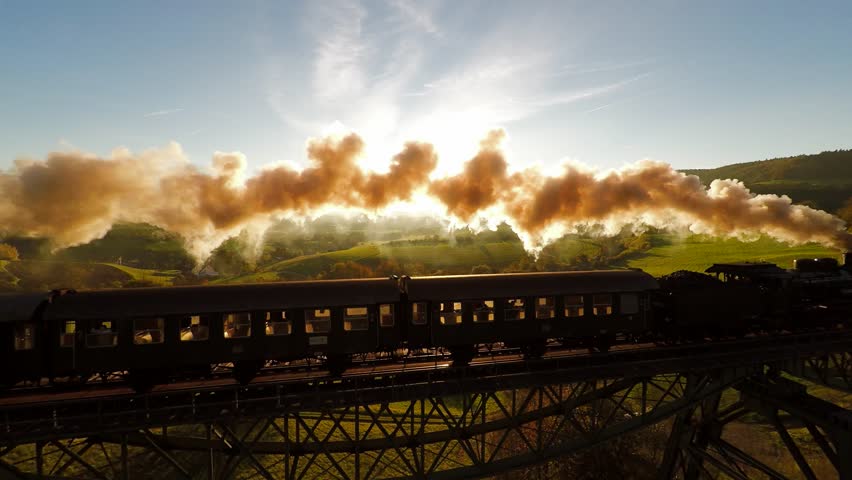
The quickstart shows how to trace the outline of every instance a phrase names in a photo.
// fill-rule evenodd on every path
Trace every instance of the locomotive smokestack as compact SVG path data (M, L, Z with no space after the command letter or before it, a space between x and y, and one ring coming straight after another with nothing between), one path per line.
M846 251L842 254L843 260L843 268L844 268L849 271L852 271L852 251Z

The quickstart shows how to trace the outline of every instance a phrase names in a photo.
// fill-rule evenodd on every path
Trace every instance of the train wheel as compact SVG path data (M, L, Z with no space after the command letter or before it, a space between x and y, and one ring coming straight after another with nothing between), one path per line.
M263 365L263 361L252 361L240 361L234 362L233 373L235 378L240 385L248 385L257 375L257 374Z
M468 366L475 356L477 351L474 346L462 346L458 347L454 347L450 348L452 363L452 367L461 367Z
M326 362L327 367L331 376L340 377L351 364L351 357L347 355L334 354L336 355L328 355Z

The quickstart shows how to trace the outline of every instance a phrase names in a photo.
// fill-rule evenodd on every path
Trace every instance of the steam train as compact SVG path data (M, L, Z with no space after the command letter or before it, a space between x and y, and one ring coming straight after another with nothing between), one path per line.
M619 342L671 341L830 326L852 319L852 255L846 253L843 267L834 259L798 260L792 271L766 263L715 264L704 273L680 272L657 279L639 270L619 270L288 282L255 284L80 291L55 291L45 294L0 294L0 362L0 384L7 387L25 380L65 378L83 380L94 374L121 371L138 392L176 376L202 376L210 373L212 364L231 364L237 381L248 384L269 361L284 362L321 357L332 375L341 375L355 355L392 354L444 348L457 366L469 364L481 346L498 345L533 358L543 355L550 341L602 351Z

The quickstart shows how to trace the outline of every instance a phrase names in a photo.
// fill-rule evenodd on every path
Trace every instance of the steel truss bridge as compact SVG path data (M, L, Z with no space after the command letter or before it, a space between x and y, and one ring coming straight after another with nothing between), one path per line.
M818 478L811 464L815 448L841 479L852 479L852 412L810 395L799 378L843 392L852 388L852 330L844 329L682 345L624 348L603 355L554 350L541 359L526 360L516 355L477 358L468 368L453 368L441 362L400 363L355 367L336 380L314 370L263 376L247 387L229 380L187 381L163 386L146 395L135 395L127 387L105 384L72 391L14 393L0 400L0 478L124 478L451 479L494 477L547 478L558 475L560 462L572 455L654 425L664 426L668 437L656 466L657 478L767 478L784 479L783 471L726 438L725 431L734 421L757 413L775 431L800 478ZM794 426L808 436L790 434Z

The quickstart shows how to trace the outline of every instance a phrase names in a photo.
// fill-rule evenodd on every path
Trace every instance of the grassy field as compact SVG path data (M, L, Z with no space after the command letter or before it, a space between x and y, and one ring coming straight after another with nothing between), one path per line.
M395 260L401 263L421 263L432 268L441 269L462 266L467 269L477 265L488 265L495 269L501 269L519 259L524 253L520 243L496 242L477 245L452 245L448 244L424 245L380 246L379 251L382 258Z
M179 275L181 272L177 270L160 271L156 270L136 268L112 263L104 263L101 265L109 266L127 274L134 280L149 282L158 286L168 286L172 285L175 276Z
M495 271L500 271L526 255L520 244L510 242L458 245L443 242L433 244L402 243L376 244L364 244L348 249L298 257L271 264L254 273L237 277L219 279L215 283L234 282L256 282L312 278L341 262L352 262L372 267L383 261L394 261L403 269L420 264L426 272L445 271L456 273L467 273L476 265L488 265ZM714 263L753 261L762 261L775 263L784 268L791 268L795 258L830 257L839 258L839 252L814 244L792 246L767 238L761 238L755 241L722 240L696 235L686 237L670 234L655 234L652 239L652 249L632 255L621 267L640 268L656 276L664 275L679 270L702 271ZM558 241L548 249L561 262L569 264L580 255L592 257L600 253L603 241L568 237ZM127 273L137 278L142 270L128 269ZM167 278L148 273L148 279Z
M180 272L176 270L164 271L141 269L109 263L52 261L31 261L27 260L9 261L0 261L0 286L28 291L38 291L57 288L74 288L78 289L101 288L113 288L125 286L129 282L138 281L157 286L169 286Z
M408 244L399 245L379 244L363 244L349 249L298 257L286 260L264 267L258 272L229 279L223 279L216 282L248 282L308 278L328 269L336 263L345 262L354 262L369 266L374 266L383 261L395 261L402 265L419 263L431 270L439 270L449 268L457 268L468 272L473 266L485 264L498 270L516 261L525 254L520 244L504 242L496 242L479 245L454 246L444 243L428 245Z
M663 275L679 270L702 271L714 263L750 261L763 261L775 263L784 268L791 268L794 259L799 258L830 257L839 258L839 252L814 244L810 244L792 247L772 239L764 238L751 242L746 242L735 240L722 240L696 235L683 238L673 235L659 235L655 240L655 246L643 254L628 261L627 266L634 268L640 268L656 276Z

